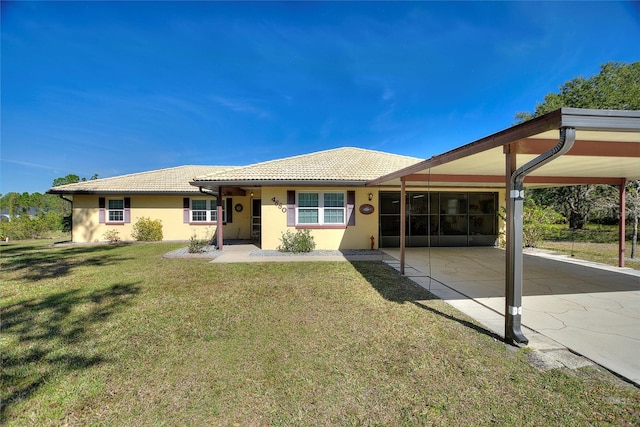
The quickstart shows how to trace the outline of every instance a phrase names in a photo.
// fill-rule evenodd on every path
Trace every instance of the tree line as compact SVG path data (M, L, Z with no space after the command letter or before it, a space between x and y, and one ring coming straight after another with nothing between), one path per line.
M0 220L0 236L2 240L8 239L15 240L47 237L56 232L69 232L71 227L71 206L69 202L55 195L23 192L25 193L10 192L0 196L0 209L2 213ZM74 174L70 174L64 177L60 177L53 180L52 186L56 186L86 181L87 179ZM89 180L97 179L99 175L95 174Z

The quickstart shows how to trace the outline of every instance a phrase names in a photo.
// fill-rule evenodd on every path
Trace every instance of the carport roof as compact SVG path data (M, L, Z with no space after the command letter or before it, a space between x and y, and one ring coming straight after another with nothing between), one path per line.
M527 187L569 185L594 183L609 184L620 184L623 179L630 180L640 179L640 111L604 110L562 108L426 160L368 182L367 186L399 186L403 178L407 186L454 186L505 187L505 153L514 149L518 168L555 146L559 138L559 128L576 128L576 141L569 152L534 171L523 181Z

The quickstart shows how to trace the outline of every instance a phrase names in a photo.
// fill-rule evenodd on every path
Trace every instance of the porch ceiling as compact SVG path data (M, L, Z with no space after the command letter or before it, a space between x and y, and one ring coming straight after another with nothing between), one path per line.
M640 111L608 111L573 109L562 109L482 139L452 151L445 153L381 178L368 182L369 186L399 186L403 177L408 187L423 186L436 186L505 187L505 152L513 149L517 154L517 168L556 145L559 138L559 130L561 126L576 127L576 141L573 148L566 154L531 173L525 180L526 187L554 186L591 183L618 184L624 179L631 180L640 179Z

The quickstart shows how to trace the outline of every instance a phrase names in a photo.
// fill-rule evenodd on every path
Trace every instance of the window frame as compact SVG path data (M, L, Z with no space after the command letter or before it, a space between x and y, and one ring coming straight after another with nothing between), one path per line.
M341 228L346 227L348 222L347 201L347 191L296 191L295 206L295 224L297 228L314 227L312 228L323 227L337 227ZM317 195L317 206L300 206L300 195L314 194ZM342 198L342 206L326 206L325 196L330 194L339 194ZM300 222L300 216L301 211L317 211L317 222ZM341 211L342 218L342 222L326 222L326 214L332 211Z
M121 198L108 198L106 201L105 212L106 210L105 223L108 224L124 224L126 219L125 211L126 209L125 197ZM121 202L122 206L121 208L111 208L111 202L115 202L117 201ZM112 219L112 213L118 213L118 211L121 215L121 219Z
M189 198L189 223L197 225L204 224L218 224L217 213L217 199L199 198ZM226 199L223 199L222 206L223 221L222 222L224 225L227 221ZM194 209L194 202L205 202L205 208ZM204 219L194 219L194 213L204 213Z

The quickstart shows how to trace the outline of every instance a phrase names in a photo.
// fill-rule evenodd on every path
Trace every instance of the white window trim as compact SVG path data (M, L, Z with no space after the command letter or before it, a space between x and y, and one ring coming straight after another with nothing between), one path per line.
M216 201L211 199L195 198L190 198L189 215L189 222L194 224L198 224L217 223L217 205ZM194 219L194 212L203 212L200 209L196 210L193 209L193 201L206 201L206 217L204 220L200 220ZM223 199L222 203L223 219L223 223L227 223L227 213L225 208L225 204L226 199Z
M340 191L296 191L296 209L295 224L298 226L345 226L348 220L347 215L347 196L346 192ZM329 193L334 194L338 193L343 195L343 207L324 207L324 196ZM318 212L318 222L314 223L302 222L299 221L299 213L300 209L316 209ZM318 207L303 207L299 206L299 198L300 194L318 194ZM343 221L341 222L325 222L324 217L325 209L338 210L342 210L343 214L342 213Z
M118 224L125 224L125 202L124 198L111 198L106 200L106 207L105 211L106 211L105 223ZM110 201L122 201L122 209L110 209ZM121 212L122 220L111 220L111 212Z

